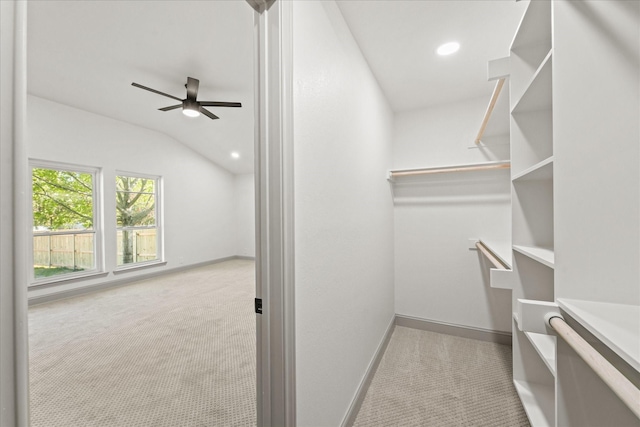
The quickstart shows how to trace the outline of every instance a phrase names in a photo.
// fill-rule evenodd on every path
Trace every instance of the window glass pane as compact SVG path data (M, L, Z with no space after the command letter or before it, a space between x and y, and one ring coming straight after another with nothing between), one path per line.
M55 231L93 228L93 177L92 173L87 173L39 168L34 168L32 175L33 201L33 219L34 231Z
M117 187L116 198L116 215L118 227L152 226L156 224L155 216L155 193L153 193L155 186L155 181L151 179L146 179L118 176L116 180Z
M95 232L81 232L94 230L94 173L36 167L32 169L33 257L34 278L38 279L86 270L96 270L95 241Z
M116 205L117 239L118 244L117 253L117 266L155 260L159 258L158 249L158 240L156 212L157 190L157 179L126 176L116 176Z
M33 242L34 274L36 279L86 270L95 270L94 242L94 233L75 234L70 233L68 234L42 235L34 235Z
M117 230L117 265L121 265L154 260L158 259L157 248L157 232L155 228L140 230Z

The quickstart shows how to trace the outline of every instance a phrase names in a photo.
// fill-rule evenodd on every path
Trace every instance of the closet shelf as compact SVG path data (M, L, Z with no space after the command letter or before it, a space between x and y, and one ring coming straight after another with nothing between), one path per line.
M552 248L530 246L514 245L513 248L514 250L547 266L553 269L554 267L554 252Z
M554 377L556 376L556 351L557 339L555 336L551 335L540 334L532 332L525 332L525 334Z
M553 179L553 156L552 156L540 162L513 176L512 181L522 181L545 180L549 180Z
M519 380L514 380L514 385L522 403L531 425L536 427L543 426L554 426L555 402L555 391L553 385L547 385Z
M505 82L505 78L500 78L497 82L490 100L488 107L486 111L478 133L475 140L475 144L478 145L482 138L486 129L492 114L497 102L503 86Z
M509 161L497 161L495 162L490 162L471 164L466 164L438 167L421 168L411 169L405 169L389 170L387 180L392 181L399 177L415 176L445 173L462 172L481 171L503 169L508 169L511 165Z
M514 114L551 109L552 101L552 49L547 54L539 67L534 74L530 82L526 87L520 98L515 104L512 110L512 114Z
M636 370L640 373L640 316L640 305L621 304L562 298L558 298L557 303L561 308Z
M510 50L514 50L532 45L545 44L551 45L551 9L550 4L544 4L545 2L530 1L516 31L516 34L510 46Z

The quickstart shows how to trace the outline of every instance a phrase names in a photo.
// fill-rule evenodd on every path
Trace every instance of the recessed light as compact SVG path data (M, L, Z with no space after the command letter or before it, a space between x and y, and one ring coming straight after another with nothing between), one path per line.
M238 152L232 152L231 155L232 158L237 159L241 156L240 155Z
M440 55L444 56L452 54L458 51L461 45L457 42L448 42L438 47L437 52Z

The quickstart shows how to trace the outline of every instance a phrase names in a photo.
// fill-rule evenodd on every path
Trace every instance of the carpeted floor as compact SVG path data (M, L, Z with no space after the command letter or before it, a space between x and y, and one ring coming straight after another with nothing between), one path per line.
M31 427L139 427L252 426L256 425L255 316L252 308L255 291L254 261L234 260L80 297L32 307L29 314L30 345Z
M511 348L507 346L402 327L396 327L355 421L354 427L379 427L384 426L421 427L432 426L436 427L465 426L509 427L530 426L512 382Z

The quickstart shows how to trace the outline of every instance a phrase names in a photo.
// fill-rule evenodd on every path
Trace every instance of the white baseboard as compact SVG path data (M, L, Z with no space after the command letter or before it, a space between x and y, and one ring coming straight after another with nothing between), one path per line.
M57 292L53 292L43 295L28 298L28 305L31 306L47 303L112 288L128 285L140 281L160 276L177 273L183 271L223 262L235 259L241 259L254 260L255 258L243 256L231 256L189 265L155 271L129 278L124 278L76 288Z
M353 400L341 425L343 427L351 427L355 421L356 418L367 392L378 366L385 352L396 325L395 315L391 320L383 337L373 357L361 382L357 390Z
M396 315L396 325L416 329L456 336L484 341L492 342L507 345L512 345L512 340L511 333L507 332L483 329L466 326L445 323L432 320L424 319L401 315Z

